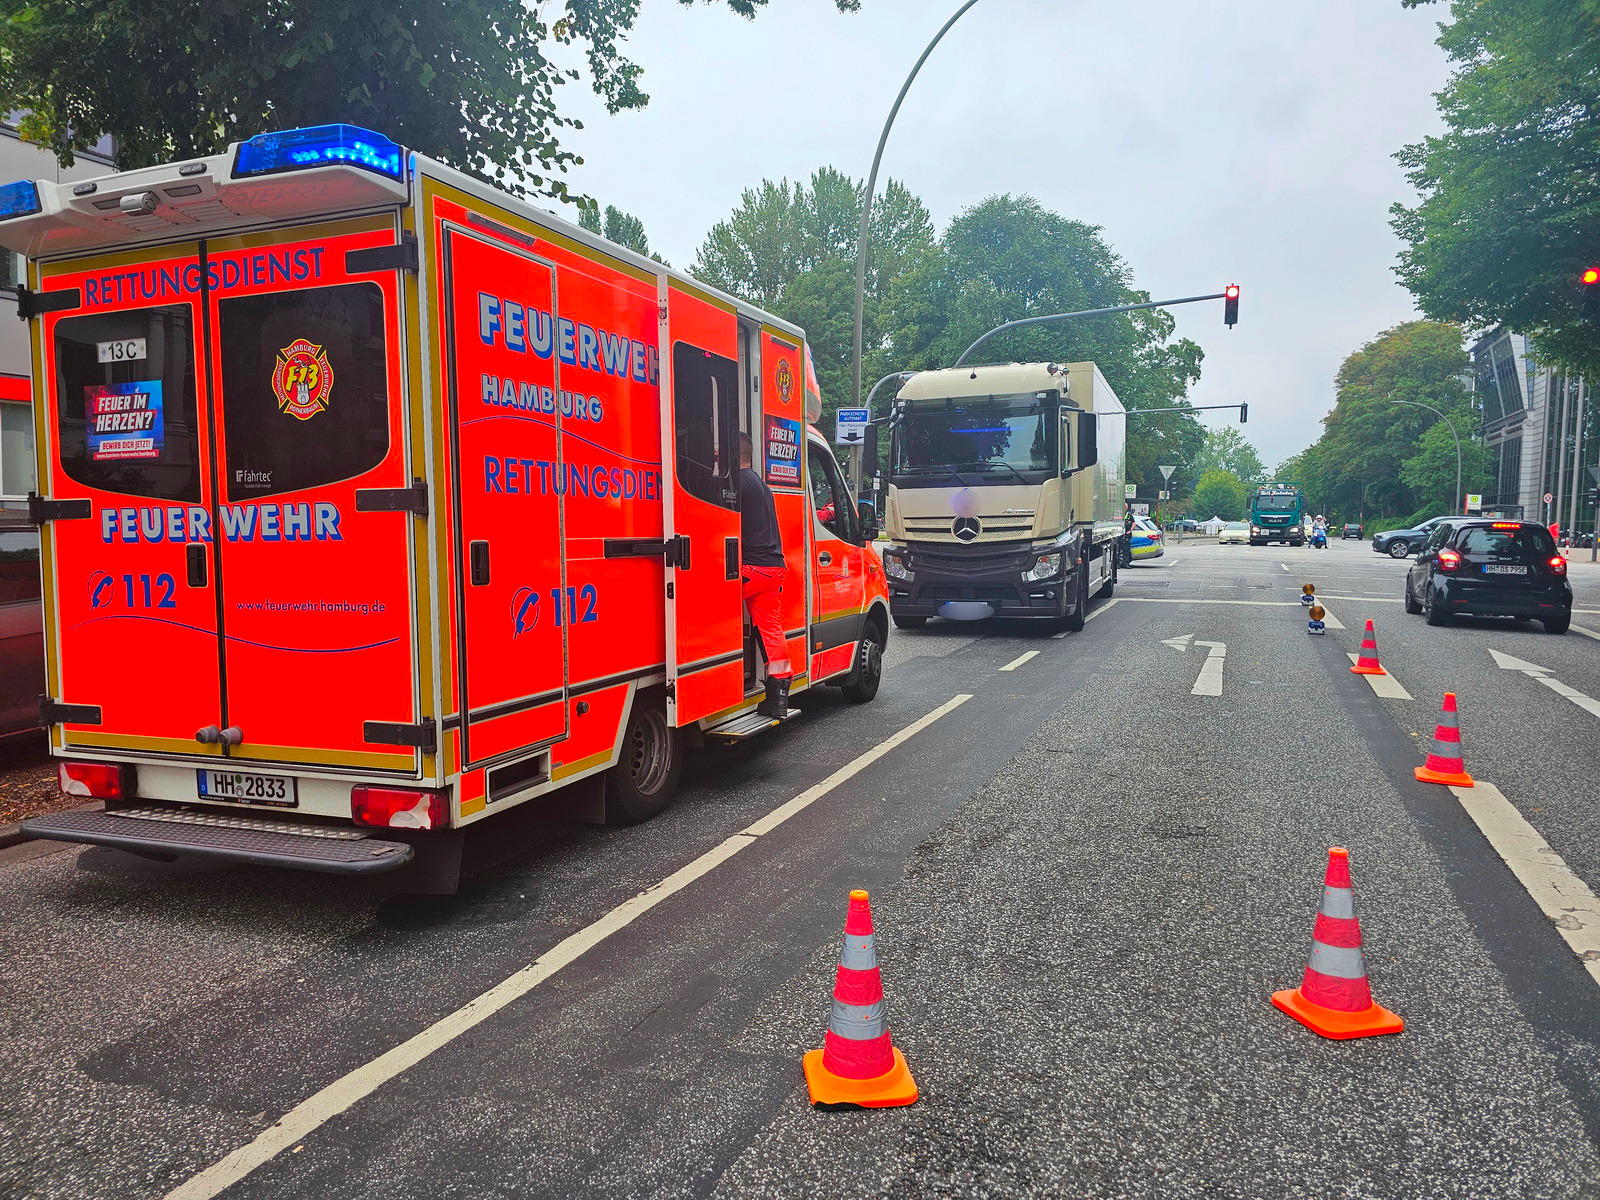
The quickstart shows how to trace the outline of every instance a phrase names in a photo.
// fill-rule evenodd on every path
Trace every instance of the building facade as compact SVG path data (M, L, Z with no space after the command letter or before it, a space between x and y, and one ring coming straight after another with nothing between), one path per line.
M16 318L16 287L24 281L22 258L0 248L0 497L20 497L35 489L34 435L31 402L31 362L28 325ZM79 152L72 168L61 168L53 154L20 139L13 119L0 120L0 184L21 179L69 182L104 175L113 169L109 140L86 152Z
M1482 436L1490 451L1494 491L1484 496L1484 510L1589 531L1594 530L1595 512L1585 496L1594 482L1587 468L1600 464L1600 397L1591 397L1583 380L1538 362L1535 345L1528 337L1496 327L1477 341L1471 349L1475 396L1482 416Z

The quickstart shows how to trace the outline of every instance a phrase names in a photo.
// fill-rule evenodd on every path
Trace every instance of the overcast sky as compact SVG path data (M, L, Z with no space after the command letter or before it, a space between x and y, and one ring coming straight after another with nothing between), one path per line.
M1249 436L1269 467L1313 441L1333 400L1333 376L1342 358L1382 330L1417 314L1392 272L1398 245L1386 217L1390 203L1412 196L1391 154L1439 128L1433 97L1448 71L1434 40L1444 5L1404 11L1397 0L1129 0L983 0L947 35L914 84L888 142L884 170L922 196L940 228L963 209L996 192L1028 193L1062 215L1097 224L1154 299L1215 291L1232 281L1243 287L1240 324L1225 330L1218 302L1175 309L1179 331L1205 348L1204 374L1191 396L1196 404L1250 402ZM708 229L763 177L803 178L825 163L864 178L883 119L910 65L959 0L863 0L860 14L839 14L829 0L775 0L749 23L720 5L685 7L669 0L647 0L630 47L652 101L645 110L612 117L576 84L564 90L565 107L587 123L566 142L587 159L571 176L573 187L642 217L652 244L676 264L688 266Z

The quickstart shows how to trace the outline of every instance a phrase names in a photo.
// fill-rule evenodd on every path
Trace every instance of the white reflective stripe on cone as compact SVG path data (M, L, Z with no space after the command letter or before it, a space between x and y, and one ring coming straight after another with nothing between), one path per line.
M875 950L875 935L852 935L846 934L844 938L840 961L842 967L853 970L870 970L878 966Z
M1337 978L1358 979L1366 976L1363 951L1359 948L1332 947L1313 939L1309 968L1321 974Z
M1352 889L1325 886L1321 908L1322 914L1331 918L1346 919L1353 919L1355 915Z
M886 1031L886 1003L881 1000L870 1005L852 1005L834 999L828 1028L833 1034L852 1040L871 1040L882 1036Z

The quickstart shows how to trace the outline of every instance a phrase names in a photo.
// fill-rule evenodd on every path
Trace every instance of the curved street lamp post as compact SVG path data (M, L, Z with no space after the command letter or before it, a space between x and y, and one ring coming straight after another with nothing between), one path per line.
M1464 501L1462 497L1462 457L1460 440L1453 422L1444 413L1430 405L1420 402L1390 399L1390 403L1410 405L1424 408L1436 414L1449 428L1455 443L1457 466L1455 491L1451 507L1461 506L1464 510Z
M858 240L853 321L852 380L851 402L856 403L861 395L861 381L864 293L867 247L870 231L870 220L876 181L887 138L903 101L922 66L946 33L979 0L966 0L934 36L915 63L896 98L881 132L866 185ZM858 451L852 453L852 486L858 495L860 486L860 456Z

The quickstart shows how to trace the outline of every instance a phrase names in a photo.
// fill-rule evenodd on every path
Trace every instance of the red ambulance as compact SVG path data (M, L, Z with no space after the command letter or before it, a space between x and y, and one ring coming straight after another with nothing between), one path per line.
M452 887L464 827L563 788L594 817L642 821L669 803L687 744L750 736L778 723L754 712L764 669L740 594L739 435L747 432L775 500L789 575L781 597L797 692L826 682L858 702L876 694L889 621L883 568L816 420L803 331L367 130L339 124L258 136L214 156L65 184L25 181L0 187L0 243L30 260L20 312L31 325L40 488L29 508L42 533L48 691L39 704L66 791L107 805L29 821L35 837L349 873L400 869Z

